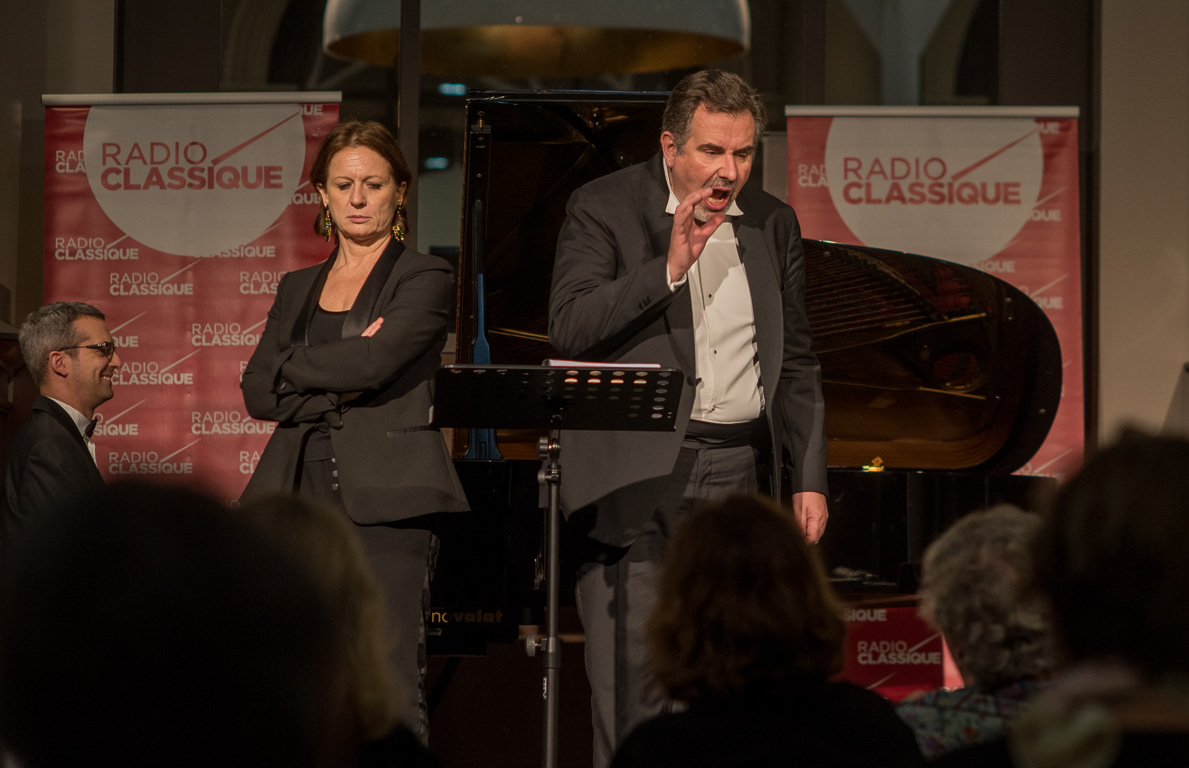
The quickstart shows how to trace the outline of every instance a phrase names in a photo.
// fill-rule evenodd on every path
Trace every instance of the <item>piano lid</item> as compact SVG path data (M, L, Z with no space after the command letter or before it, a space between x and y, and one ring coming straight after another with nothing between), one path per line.
M806 298L808 315L822 372L830 466L860 466L879 456L886 468L972 469L990 473L1010 473L1027 462L1044 441L1057 410L1061 392L1062 359L1056 333L1044 313L1027 295L1000 279L970 267L917 255L806 239Z
M860 467L879 458L886 468L1010 473L1024 464L1042 443L1055 415L1061 392L1061 357L1056 335L1042 310L1023 293L994 276L966 266L911 254L805 239L807 311L822 369L830 467ZM468 101L463 231L459 278L457 363L473 362L472 350L477 333L485 333L492 363L535 364L557 355L547 341L547 312L554 248L570 193L589 180L652 157L658 149L659 126L666 94L605 92L474 93ZM536 434L499 433L498 444L505 458L536 458ZM482 272L484 313L478 317L475 285ZM459 430L454 452L462 454L465 434ZM472 251L481 242L483 257Z

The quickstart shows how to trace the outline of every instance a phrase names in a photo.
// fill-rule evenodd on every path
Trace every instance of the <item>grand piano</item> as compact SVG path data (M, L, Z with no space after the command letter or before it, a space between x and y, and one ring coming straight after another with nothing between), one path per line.
M1052 487L1051 479L1014 475L1043 442L1056 412L1061 392L1061 356L1057 338L1042 310L1020 291L992 275L957 264L911 254L806 239L807 311L822 369L829 448L830 522L820 548L837 590L862 594L912 594L923 548L959 516L1003 501L1031 507ZM457 363L537 365L556 354L547 341L547 309L555 241L570 193L589 180L655 155L666 93L549 92L473 93L468 101L462 246L458 264ZM435 622L431 623L431 651L480 652L485 641L514 639L518 623L536 623L540 612L542 514L537 483L539 432L454 430L454 456L474 511L453 518L444 538L434 590Z

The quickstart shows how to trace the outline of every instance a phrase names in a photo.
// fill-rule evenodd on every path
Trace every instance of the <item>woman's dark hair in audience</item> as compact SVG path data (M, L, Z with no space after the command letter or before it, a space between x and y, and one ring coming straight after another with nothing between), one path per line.
M337 511L317 504L304 497L279 493L258 498L242 507L240 514L274 538L290 554L308 566L327 595L344 636L346 657L349 670L348 703L354 714L362 739L378 739L384 737L395 727L401 714L390 668L389 652L391 643L384 598L355 532L345 516Z
M962 517L927 548L923 562L920 592L922 617L942 631L965 682L993 691L1022 680L1043 677L1052 668L1051 629L1045 603L1029 589L1033 540L1040 525L1039 516L1006 504Z
M329 605L306 568L261 533L208 497L188 490L137 483L118 483L64 510L46 511L24 548L7 563L0 589L0 737L6 750L25 768L66 768L80 765L161 766L319 766L336 764L347 730L343 718L347 674L342 661L340 636Z
M1189 588L1189 468L1189 443L1185 439L1129 434L1089 459L1081 471L1059 490L1037 536L1035 551L1035 585L1049 599L1060 650L1073 662L1092 660L1121 660L1154 680L1189 675L1189 614L1185 607Z
M672 539L659 583L657 605L647 625L647 638L654 658L653 671L658 682L673 698L683 701L738 694L765 695L808 685L821 685L842 666L845 625L815 549L808 545L788 514L767 499L756 496L735 496L711 503L691 515Z

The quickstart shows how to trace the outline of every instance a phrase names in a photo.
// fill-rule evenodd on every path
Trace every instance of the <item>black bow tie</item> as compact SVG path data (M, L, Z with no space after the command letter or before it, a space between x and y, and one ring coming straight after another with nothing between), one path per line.
M89 422L84 431L84 433L87 438L91 438L96 427L98 419L96 415L90 422Z

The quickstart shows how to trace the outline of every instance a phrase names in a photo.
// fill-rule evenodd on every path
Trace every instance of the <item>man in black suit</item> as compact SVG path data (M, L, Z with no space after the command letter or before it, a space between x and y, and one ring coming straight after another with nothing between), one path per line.
M103 488L104 482L97 465L90 435L94 426L94 410L113 396L112 379L122 363L103 313L92 305L76 302L57 302L41 307L30 314L19 330L21 353L39 391L30 418L19 431L9 449L2 506L2 548L11 551L48 510L58 509L75 496Z
M667 710L669 704L647 677L642 629L655 601L656 576L669 537L696 501L737 492L765 492L782 499L781 484L787 482L797 523L810 542L818 540L827 522L824 417L820 378L804 307L804 253L794 210L747 181L766 121L759 94L735 74L706 70L687 77L672 91L662 120L661 155L591 182L572 194L558 242L550 304L550 342L566 357L621 363L658 363L685 373L676 433L571 432L563 454L562 506L581 555L576 596L586 636L587 671L592 689L596 768L607 764L616 745L640 722Z

